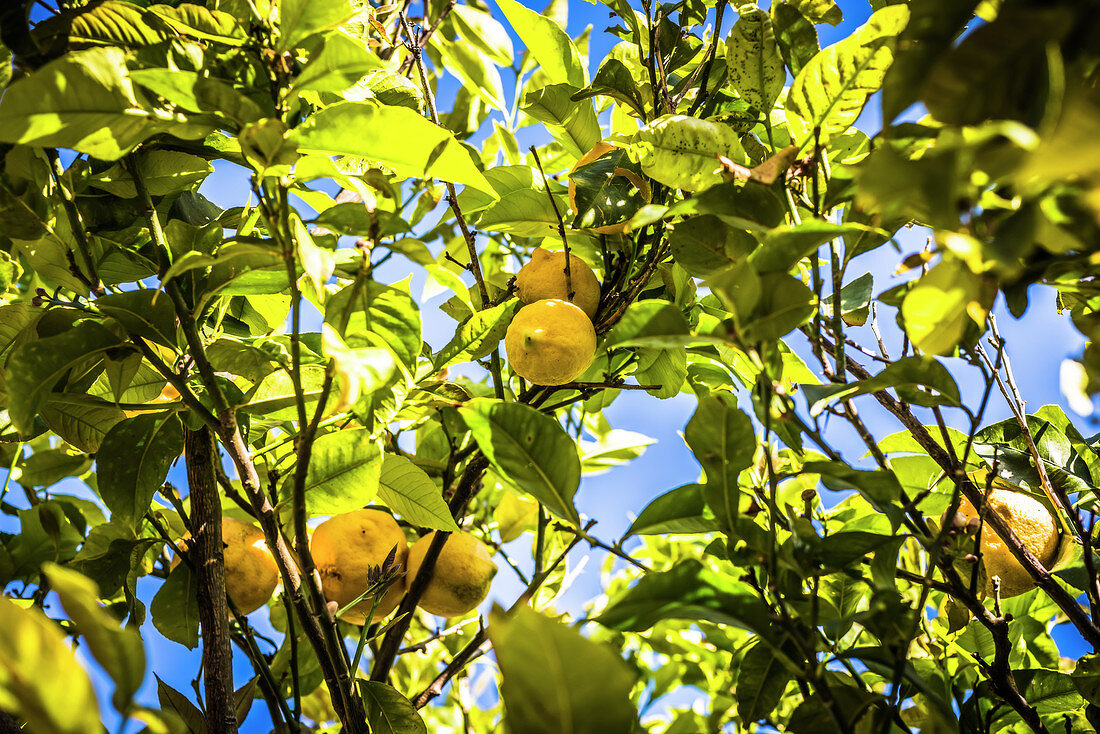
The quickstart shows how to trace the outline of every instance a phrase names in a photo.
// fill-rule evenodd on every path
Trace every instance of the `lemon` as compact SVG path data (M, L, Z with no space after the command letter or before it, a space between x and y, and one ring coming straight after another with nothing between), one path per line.
M497 571L484 544L470 534L463 532L455 532L448 536L433 569L432 576L418 604L420 608L432 614L443 617L454 617L463 616L477 607L487 596L491 582ZM414 580L435 534L435 530L413 544L409 552L408 563L408 578Z
M342 608L364 593L372 585L368 575L372 569L382 565L391 551L396 547L394 565L403 570L408 554L408 544L403 532L391 515L383 511L362 509L334 516L317 527L313 534L310 545L315 564L321 577L324 592L327 599L336 603ZM405 589L404 579L398 579L389 586L375 609L373 620L377 621L390 614L398 605ZM367 596L341 616L340 620L359 625L364 624L373 604L373 596Z
M262 531L254 525L227 517L222 520L223 551L226 589L229 596L237 606L242 614L248 614L267 603L279 583L279 571L267 545Z
M565 300L548 299L538 301L520 309L508 327L505 338L506 353L512 369L530 382L540 385L561 385L569 382L585 371L591 362L596 348L596 335L591 321L581 309Z
M1027 494L1006 489L992 489L986 500L987 508L1002 517L1024 544L1039 560L1045 567L1055 562L1059 545L1058 527L1055 519L1045 505ZM993 576L1000 579L1000 597L1009 597L1024 593L1035 586L1032 576L1018 561L989 524L984 524L981 531L981 552L987 575L987 594L993 591ZM970 502L964 498L960 506L960 512L968 518L978 517L978 513Z
M569 253L570 274L567 282L565 270L565 251L551 252L540 247L535 249L528 263L522 267L516 277L515 283L519 299L526 304L532 304L540 300L551 299L569 300L585 312L590 319L595 319L600 299L600 284L593 271L584 261L573 253ZM569 284L573 289L573 299L569 298Z

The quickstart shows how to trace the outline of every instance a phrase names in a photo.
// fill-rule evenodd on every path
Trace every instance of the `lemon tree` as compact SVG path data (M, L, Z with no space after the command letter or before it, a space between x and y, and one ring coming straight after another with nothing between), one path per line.
M277 732L602 734L1095 731L1100 721L1100 591L1095 520L1100 471L1092 414L1099 385L1100 21L1086 0L773 0L768 3L607 1L370 3L347 0L10 0L0 8L0 732Z

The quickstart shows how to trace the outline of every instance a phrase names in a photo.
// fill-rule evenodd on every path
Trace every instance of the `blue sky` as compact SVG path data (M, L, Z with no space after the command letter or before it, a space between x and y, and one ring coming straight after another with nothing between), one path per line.
M624 392L605 413L612 426L645 434L657 440L638 460L604 474L584 479L576 499L580 512L599 521L592 533L609 542L621 536L633 518L652 498L674 487L699 480L699 467L679 435L695 408L695 397L683 394L661 402L643 393ZM1001 330L1007 340L1016 376L1031 410L1052 402L1063 406L1086 436L1097 431L1097 426L1072 414L1059 391L1058 374L1062 360L1078 355L1084 343L1065 317L1056 315L1052 290L1032 287L1032 305L1022 319L1016 321L997 304ZM199 666L199 655L161 637L149 623L144 631L150 667L167 682L186 693ZM876 294L899 282L892 274L900 258L923 247L925 233L913 232L899 235L900 254L887 246L860 258L850 277L866 271L874 274ZM576 0L570 4L569 31L574 37L592 25L591 56L597 63L619 39L601 32L611 22L605 6ZM604 554L579 548L569 560L575 567L587 560L586 568L557 606L581 616L585 601L601 593L600 572ZM223 208L240 204L245 176L243 170L223 163L200 190ZM441 297L422 304L425 341L437 350L454 334L454 322L438 310ZM822 47L845 36L871 14L867 1L840 1L846 19L838 28L819 27ZM883 436L901 427L869 397L857 403L873 434ZM503 562L489 600L509 605L522 589L520 582ZM387 283L402 280L413 271L398 257L378 270L377 278ZM836 431L833 444L849 456L863 455L863 446L852 432ZM267 732L270 725L263 704L258 702L242 732ZM890 309L881 314L889 345L896 354L901 340ZM981 385L973 371L962 369L958 373L963 396L974 396ZM879 126L877 104L873 101L859 123L863 129L873 133ZM1012 415L995 393L986 420L990 423ZM240 654L235 660L235 681L238 686L249 680L251 670ZM140 596L148 603L161 582L149 578L139 582ZM97 672L96 681L104 711L109 709L110 684ZM529 555L529 536L514 542L512 557ZM156 705L155 682L150 674L141 699ZM250 618L261 632L271 632L262 610ZM793 339L792 344L805 360L810 358L805 344ZM1076 641L1067 635L1063 654L1074 654ZM414 273L413 294L423 286L423 275ZM182 465L174 470L173 478L185 486ZM676 697L682 704L696 695L686 690ZM856 331L858 339L873 343L865 329ZM12 530L10 518L0 518L0 529ZM447 99L453 80L445 84L441 97ZM735 12L727 13L727 25L737 18ZM961 416L948 413L949 419L961 421ZM434 216L444 214L441 206Z

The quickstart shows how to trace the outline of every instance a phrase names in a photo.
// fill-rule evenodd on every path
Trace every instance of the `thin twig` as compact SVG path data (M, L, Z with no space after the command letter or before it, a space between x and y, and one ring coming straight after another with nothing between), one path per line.
M418 34L417 45L422 49L440 26L456 5L456 0L449 0L431 26ZM403 60L397 70L398 74L405 75L411 69L415 57L411 54ZM395 34L395 40L400 31L400 20L399 22L398 34Z
M536 146L532 145L529 149L534 159L543 180L544 185L558 223L558 231L563 244L565 255L565 264L564 271L566 278L566 286L567 298L571 303L575 295L571 275L571 254L564 222L537 151Z

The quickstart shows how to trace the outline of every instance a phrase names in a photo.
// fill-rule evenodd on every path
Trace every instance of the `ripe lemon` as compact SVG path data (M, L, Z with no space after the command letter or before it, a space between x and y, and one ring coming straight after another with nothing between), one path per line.
M520 269L515 281L518 297L524 304L532 304L540 300L551 299L569 300L585 312L590 319L594 319L598 308L600 297L600 284L593 271L584 261L573 253L569 253L570 274L567 282L565 270L565 251L551 252L540 247L535 249L529 261ZM569 287L570 283L574 293L573 298L569 299Z
M363 509L334 516L317 527L312 536L310 548L321 578L326 599L337 603L342 608L356 599L370 587L369 573L372 568L381 566L393 548L397 548L394 564L403 570L408 554L408 544L403 532L391 515L383 511ZM398 605L405 589L404 579L398 579L389 586L375 609L373 620L380 620L392 612ZM367 596L341 616L341 620L358 625L364 624L373 604L373 597Z
M514 317L506 332L505 343L507 357L513 370L534 384L551 386L568 383L586 370L591 362L596 348L596 335L591 321L581 309L565 300L548 299L535 302L520 309Z
M1059 545L1059 535L1056 521L1045 505L1027 494L1006 489L993 489L986 500L988 509L1002 517L1024 544L1039 560L1045 567L1055 562ZM993 591L993 576L1000 578L1000 597L1010 597L1024 593L1035 586L1034 580L1022 564L1018 562L1009 549L988 523L981 529L981 551L988 579L986 588L987 594ZM959 510L968 518L978 517L978 513L970 502L964 498Z
M226 591L243 614L248 614L267 603L279 583L279 570L268 548L262 531L254 525L231 518L225 517L222 522L223 549Z
M417 606L430 613L442 617L454 617L463 616L477 607L487 596L491 582L497 571L484 544L470 534L463 532L456 532L448 536L433 570L431 579ZM409 552L408 563L408 579L415 578L435 534L435 530L413 544Z

